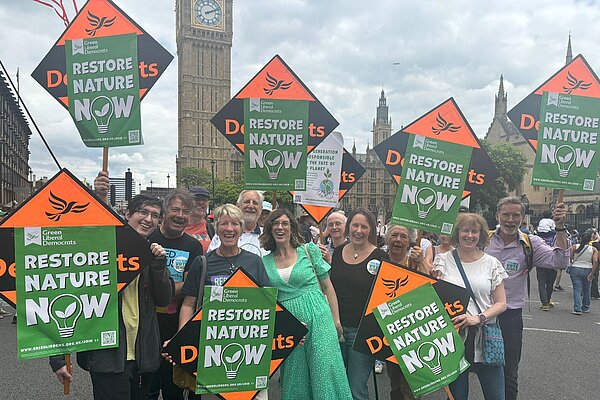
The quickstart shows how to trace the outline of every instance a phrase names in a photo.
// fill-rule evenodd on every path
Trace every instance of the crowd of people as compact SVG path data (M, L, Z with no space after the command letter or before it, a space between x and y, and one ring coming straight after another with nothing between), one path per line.
M481 216L462 210L457 219L453 235L418 235L414 229L390 223L382 224L368 209L358 207L347 215L342 211L331 212L324 221L322 233L307 215L298 220L291 211L266 202L261 192L246 189L240 193L236 204L221 205L212 211L214 223L207 220L210 192L202 187L193 187L188 190L175 190L162 201L150 196L138 195L131 200L125 214L128 224L147 240L155 259L124 292L119 299L119 347L78 353L76 362L91 374L94 399L155 399L176 400L200 397L173 383L173 367L169 356L160 351L176 332L183 327L200 307L205 285L222 285L241 265L259 285L278 288L278 301L309 329L302 342L282 364L280 382L282 399L342 399L365 400L369 398L368 381L375 368L376 359L354 350L353 345L372 285L382 260L387 260L466 288L471 293L466 313L451 319L465 344L465 357L472 366L448 387L456 400L468 399L469 373L477 374L486 399L516 399L518 392L518 372L523 340L522 310L528 295L528 276L533 267L537 269L542 310L550 310L557 271L567 268L573 282L574 296L573 314L589 312L593 276L597 276L598 258L597 235L593 230L582 235L581 243L570 245L565 228L566 208L559 203L538 228L538 235L520 230L525 213L520 199L511 197L500 200L496 214L498 226L492 231ZM505 363L503 367L487 365L482 362L482 326L499 323L504 341ZM415 398L397 364L386 362L393 400ZM63 357L51 357L50 363L60 382L72 380ZM101 171L95 181L95 191L106 201L109 188L108 175ZM256 396L266 400L269 393L265 389Z

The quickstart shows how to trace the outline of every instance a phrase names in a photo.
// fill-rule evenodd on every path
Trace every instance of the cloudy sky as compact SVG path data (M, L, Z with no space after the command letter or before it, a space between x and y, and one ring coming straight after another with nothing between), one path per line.
M500 74L504 75L510 109L564 64L568 36L571 31L574 56L582 53L595 71L600 71L600 5L595 1L550 0L526 2L522 1L430 0L414 1L380 0L368 2L351 0L236 0L234 6L234 39L232 53L232 94L236 93L273 55L279 54L338 120L348 149L355 139L359 152L363 152L371 136L370 132L381 88L386 91L394 132L451 96L455 99L477 134L483 137L491 121ZM101 167L101 150L84 147L69 115L30 75L66 27L53 11L31 0L0 1L0 58L13 77L19 67L21 72L21 94L60 162L81 178L91 179ZM141 186L166 186L168 173L174 183L177 143L177 62L176 58L142 103L142 122L145 146L111 148L109 166L112 175L121 176L129 166ZM116 0L117 4L172 53L176 55L174 0ZM32 137L30 166L38 177L55 175L57 169L35 132ZM73 8L68 8L70 17L74 16Z

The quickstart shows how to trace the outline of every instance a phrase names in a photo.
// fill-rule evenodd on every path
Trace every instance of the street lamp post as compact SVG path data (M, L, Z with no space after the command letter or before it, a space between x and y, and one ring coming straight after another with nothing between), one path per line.
M150 183L150 193L153 194L153 180L151 180Z
M211 160L211 164L212 180L212 190L211 192L214 200L215 192L215 166L216 162L215 160Z
M167 177L168 185L168 189L170 189L170 176L168 173Z

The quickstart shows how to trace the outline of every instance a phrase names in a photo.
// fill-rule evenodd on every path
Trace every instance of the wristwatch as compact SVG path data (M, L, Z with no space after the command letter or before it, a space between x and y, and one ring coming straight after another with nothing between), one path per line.
M487 321L487 317L482 313L481 312L478 316L481 324L483 324Z

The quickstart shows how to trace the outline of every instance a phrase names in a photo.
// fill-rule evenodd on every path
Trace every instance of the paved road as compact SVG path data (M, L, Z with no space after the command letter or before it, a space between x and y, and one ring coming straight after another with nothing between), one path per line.
M600 355L600 301L593 301L591 313L580 316L571 315L572 291L569 279L567 275L563 280L563 285L567 290L563 292L555 292L554 299L557 303L556 308L549 312L540 311L534 276L532 282L532 300L529 308L524 309L524 348L520 371L520 399L570 399L591 400L600 398L598 387L599 374L597 366ZM10 323L10 318L0 319L0 334L3 338L2 345L2 366L0 370L0 399L39 400L55 400L66 399L62 394L62 388L52 373L46 360L20 361L16 360L16 327ZM88 374L77 368L70 399L91 399L91 386ZM384 371L384 375L378 375L379 399L389 400L389 383ZM471 399L483 399L476 377L471 375ZM270 400L280 400L277 384L273 383L270 393ZM445 400L443 393L438 392L425 397L426 400ZM371 399L375 399L373 388L371 381Z

